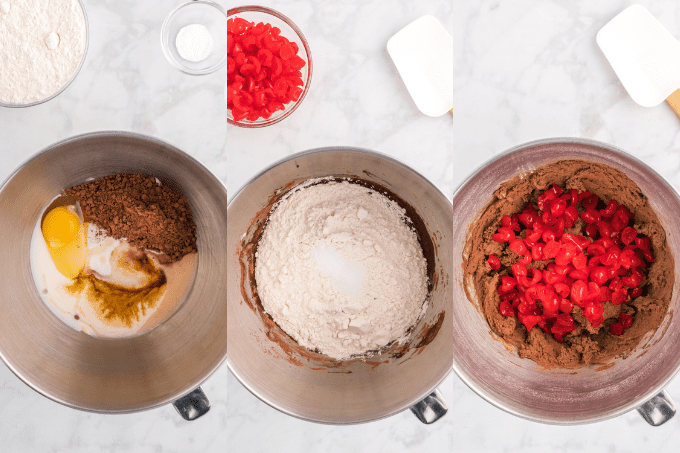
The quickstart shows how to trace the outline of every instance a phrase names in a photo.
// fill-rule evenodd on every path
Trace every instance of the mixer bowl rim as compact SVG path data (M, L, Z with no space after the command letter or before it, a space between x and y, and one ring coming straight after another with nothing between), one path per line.
M518 411L487 394L482 387L478 386L475 379L464 372L453 353L453 371L468 387L487 402L509 414L531 421L545 424L565 426L579 425L605 421L617 417L638 407L662 391L675 377L680 371L680 363L667 379L647 392L635 402L631 402L604 416L595 416L580 418L576 420L568 420L548 419L535 416ZM516 145L490 158L480 165L473 171L455 188L452 204L463 188L477 178L482 171L494 163L512 154L538 146L568 144L583 145L600 148L612 153L622 155L648 171L662 183L669 187L679 201L680 193L666 178L640 159L622 149L610 144L592 139L576 137L556 137L534 140Z
M118 137L131 138L154 143L178 153L191 161L219 182L219 188L227 199L227 187L215 173L195 158L174 145L152 136L127 131L113 130L83 133L63 139L45 147L35 154L28 158L5 179L0 186L0 194L11 181L28 165L53 150L64 145L82 140L103 137ZM55 402L70 408L92 413L105 414L128 414L141 412L158 408L173 402L192 392L216 372L224 363L227 357L225 348L225 354L212 368L208 370L202 378L191 383L182 391L164 398L150 405L137 408L105 410L82 406L68 402L55 396L33 384L17 369L9 363L0 348L0 359L17 378L39 394Z
M311 149L293 154L278 160L266 167L251 178L238 190L232 199L228 201L227 211L238 198L260 177L276 167L294 159L315 154L338 151L343 152L348 151L382 158L402 166L421 178L425 181L435 190L437 194L447 201L452 211L452 202L441 190L436 184L416 170L402 161L386 154L364 148L351 146L326 146ZM407 409L409 405L382 415L378 417L350 421L334 422L318 419L313 419L301 416L267 399L249 384L245 380L236 370L227 355L227 368L245 388L261 401L271 407L283 413L305 421L328 425L351 425L367 423L384 419L390 417ZM420 401L439 387L444 380L453 372L451 367L434 386L414 400L411 405Z

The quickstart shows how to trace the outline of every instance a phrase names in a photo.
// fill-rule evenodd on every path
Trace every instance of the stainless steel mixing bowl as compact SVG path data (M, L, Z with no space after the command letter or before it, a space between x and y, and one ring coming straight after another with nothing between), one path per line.
M585 139L549 139L523 144L496 156L473 173L458 188L453 198L454 220L453 255L454 303L453 318L455 335L453 343L454 370L465 383L487 401L508 412L534 421L559 424L577 424L604 420L637 408L649 423L658 426L674 414L673 404L663 390L680 368L680 317L667 315L662 326L653 337L644 340L631 357L617 360L613 367L602 370L588 367L577 370L542 370L530 359L521 359L512 353L492 334L484 317L467 298L463 288L462 257L468 228L502 182L522 172L529 172L541 165L565 159L579 159L602 163L622 171L638 185L659 217L675 259L675 285L670 310L677 311L679 302L677 287L680 276L680 241L676 233L680 230L680 197L674 188L657 173L642 162L613 146Z
M452 335L451 308L451 203L433 184L413 170L387 156L357 148L329 147L293 155L264 170L244 186L228 205L228 260L227 269L228 291L228 366L241 383L264 402L288 414L311 421L340 424L365 422L389 416L410 407L423 422L433 422L445 413L445 404L435 389L451 371L451 339ZM338 363L318 354L311 353L298 346L252 304L251 280L249 273L253 264L252 250L242 246L257 238L257 228L265 220L273 201L286 190L307 179L329 175L357 177L383 186L414 208L422 219L435 248L434 271L436 275L429 308L411 335L411 347L403 355L387 353L364 362L359 360Z
M122 132L101 132L74 137L50 146L28 161L12 174L0 189L0 332L0 356L14 373L28 385L53 400L78 409L107 413L123 413L149 409L180 399L176 406L184 418L191 419L201 415L210 406L200 390L192 392L221 365L227 353L226 316L226 209L227 195L225 186L201 164L176 148L153 138ZM175 314L164 323L143 335L127 339L98 339L69 328L50 311L40 298L33 280L29 260L29 248L34 227L53 198L65 188L96 178L115 173L141 173L155 176L164 183L171 185L188 197L197 226L198 242L198 267L194 285Z

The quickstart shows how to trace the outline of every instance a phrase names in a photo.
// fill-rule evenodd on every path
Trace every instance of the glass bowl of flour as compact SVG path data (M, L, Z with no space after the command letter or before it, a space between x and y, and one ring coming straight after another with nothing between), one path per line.
M221 6L211 1L192 1L181 5L171 12L163 23L161 31L161 45L166 58L172 66L187 74L194 75L205 75L216 71L226 64L227 58L227 14Z
M59 95L75 80L85 61L89 42L89 32L87 15L82 0L54 0L46 4L43 0L0 0L0 53L3 57L0 62L0 107L18 108L34 106L48 101ZM31 16L30 24L24 19Z

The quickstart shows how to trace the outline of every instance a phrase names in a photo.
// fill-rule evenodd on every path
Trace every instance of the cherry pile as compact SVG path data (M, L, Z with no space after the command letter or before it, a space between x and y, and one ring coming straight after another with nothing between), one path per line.
M597 209L598 205L605 206L598 196L587 191L579 192L573 188L566 193L559 186L554 185L539 196L536 205L529 204L521 213L503 217L499 228L492 237L494 241L507 244L510 250L521 257L510 269L512 275L502 275L497 290L500 297L499 311L504 316L518 318L528 331L537 325L561 343L566 335L578 328L571 314L575 304L594 329L603 323L604 302L610 302L615 305L627 304L642 294L641 284L646 280L642 270L654 260L648 238L638 234L637 230L629 225L634 215L627 207L612 199L603 209ZM620 335L633 324L633 317L621 311L618 321L608 326L611 334ZM564 230L573 228L580 217L585 223L585 236L569 233ZM492 270L501 270L501 260L496 255L488 255L488 263ZM538 261L549 263L544 265L527 267Z
M304 84L301 70L306 64L305 60L298 55L299 49L297 44L280 35L281 31L278 27L274 27L270 24L250 22L242 18L233 18L228 20L227 34L227 103L235 121L247 120L255 121L261 118L269 119L277 110L285 110L285 104L298 100L302 94Z

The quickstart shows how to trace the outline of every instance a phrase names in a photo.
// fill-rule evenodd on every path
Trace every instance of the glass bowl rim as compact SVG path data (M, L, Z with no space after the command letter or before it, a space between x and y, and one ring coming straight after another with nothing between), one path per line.
M49 101L55 98L68 88L76 78L84 65L89 47L89 23L87 14L83 0L77 0L81 8L83 14L85 29L85 44L80 62L73 74L70 77L59 89L47 97L26 103L9 103L5 102L0 99L0 107L9 108L24 108L39 105Z
M227 54L224 55L223 58L214 65L201 70L194 70L186 67L176 60L172 55L164 39L164 35L168 28L170 22L180 10L190 5L199 4L206 5L214 8L226 18L227 18L227 14L219 4L209 0L193 0L181 4L175 8L167 15L162 24L160 33L161 47L165 56L167 61L175 68L186 74L193 75L205 75L213 73L223 67L227 61Z
M312 78L313 71L312 54L308 42L306 38L298 26L289 18L283 14L273 9L263 6L247 5L243 6L230 8L227 13L228 17L247 12L254 12L267 14L276 17L285 23L295 32L302 43L305 50L308 73L306 84L300 97L289 110L284 111L282 115L274 119L266 120L260 123L245 123L237 121L227 117L228 124L248 129L265 127L278 123L291 115L302 103L308 93Z

